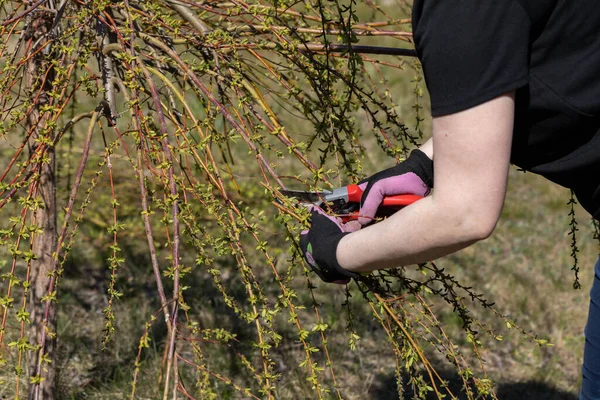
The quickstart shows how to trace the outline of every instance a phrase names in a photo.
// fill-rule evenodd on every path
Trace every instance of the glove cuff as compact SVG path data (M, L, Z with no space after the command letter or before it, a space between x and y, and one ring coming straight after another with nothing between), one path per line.
M411 152L409 156L405 161L415 173L419 176L424 183L431 189L433 188L434 180L434 166L433 162L425 153L418 149L416 149Z

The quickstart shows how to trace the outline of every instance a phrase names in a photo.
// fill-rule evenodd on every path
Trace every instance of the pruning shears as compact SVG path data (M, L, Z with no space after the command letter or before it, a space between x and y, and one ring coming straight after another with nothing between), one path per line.
M363 190L356 184L351 184L331 190L316 191L284 190L280 191L284 196L298 199L303 202L312 204L322 208L326 206L335 214L342 218L343 222L347 222L358 219L359 215L358 213ZM397 195L384 197L378 211L378 217L388 216L422 198L421 196L410 194Z

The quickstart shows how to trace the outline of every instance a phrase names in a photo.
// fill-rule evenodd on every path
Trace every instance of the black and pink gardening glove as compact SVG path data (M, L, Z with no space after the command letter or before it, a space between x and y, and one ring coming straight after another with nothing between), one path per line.
M341 239L346 235L350 233L337 219L324 213L320 208L311 205L310 229L302 232L300 236L300 247L304 258L312 269L325 282L331 283L346 284L352 279L361 275L343 269L339 264L336 257L336 250Z
M391 168L381 171L362 181L358 185L363 191L361 201L358 221L363 225L373 222L378 209L384 197L405 194L412 194L422 196L426 196L433 187L433 162L426 154L419 150L413 150L407 159L403 162Z

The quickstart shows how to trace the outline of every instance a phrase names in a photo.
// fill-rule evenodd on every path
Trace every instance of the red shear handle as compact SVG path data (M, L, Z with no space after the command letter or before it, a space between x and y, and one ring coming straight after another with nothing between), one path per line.
M383 199L381 206L389 207L393 207L397 208L402 207L409 205L422 198L422 196L410 194L402 194L400 195L388 196ZM348 193L348 201L353 202L360 203L363 192L359 186L355 184L347 185Z

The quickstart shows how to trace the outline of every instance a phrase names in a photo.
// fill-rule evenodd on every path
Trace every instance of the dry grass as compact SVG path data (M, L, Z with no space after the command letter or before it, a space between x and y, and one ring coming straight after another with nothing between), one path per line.
M501 385L529 383L533 389L540 384L575 395L579 389L581 364L584 339L583 332L587 315L589 289L593 280L593 266L598 256L598 244L594 241L589 216L580 208L576 209L580 227L579 237L581 290L574 290L572 284L574 279L570 246L568 209L569 192L533 174L524 174L513 169L503 215L493 236L489 239L439 262L450 269L467 284L485 293L487 298L495 302L498 309L514 318L521 326L550 341L554 347L535 347L516 331L507 331L500 321L483 313L481 317L505 337L501 342L490 341L485 356L491 376ZM515 398L549 398L545 397L510 397Z
M575 398L579 386L583 341L583 330L587 314L588 298L598 247L591 237L589 218L578 208L580 260L582 290L573 290L568 229L568 191L532 174L524 174L513 169L503 216L493 236L486 241L439 261L438 265L445 268L468 286L472 286L496 304L497 308L514 319L524 328L552 342L554 347L538 347L514 329L508 330L501 319L486 310L474 307L474 312L481 321L503 337L503 341L487 340L484 355L488 372L496 384L500 399L544 399ZM101 349L103 321L101 310L106 305L105 267L95 262L93 252L83 250L73 256L80 261L71 264L61 289L59 329L59 374L60 398L69 399L91 398L98 399L121 398L129 393L135 355L144 324L158 308L149 282L139 280L139 268L132 259L122 271L121 289L126 297L117 305L117 338L106 351ZM394 371L395 361L387 345L387 338L358 293L351 298L355 329L361 337L356 351L349 351L343 288L317 283L316 295L325 322L331 326L328 345L342 396L348 399L396 399ZM295 339L295 329L282 319L279 324L284 340L273 354L281 379L277 394L282 399L312 398L310 386L297 371L303 353ZM238 334L242 342L247 327L228 315L206 276L195 275L197 298L188 299L196 320L208 327L222 327ZM155 383L159 376L165 333L159 329L152 331L152 346L144 356L138 398L158 399ZM208 349L212 365L235 376L235 358L220 345ZM448 309L438 304L438 314L448 332L468 351L459 322ZM313 317L307 292L301 279L292 284L306 308L300 316L310 329ZM0 393L10 398L15 376L10 371L3 371ZM457 378L444 360L437 360L437 365L445 378L454 382ZM80 243L83 249L92 249L95 242L91 236L89 241ZM428 354L433 361L440 357L435 354ZM234 392L227 398L240 398ZM279 262L286 264L285 253ZM332 376L325 371L327 381Z
M483 356L486 368L496 384L500 400L574 398L578 390L588 295L598 248L592 238L587 216L578 208L582 290L573 290L568 229L569 193L531 174L518 173L513 169L503 216L494 235L486 241L439 261L439 265L495 303L499 310L517 321L520 326L550 341L554 347L538 347L516 330L509 330L502 319L474 304L472 311L484 325L503 337L502 342L482 336L486 344ZM106 223L111 217L106 211L90 210L68 264L59 295L59 399L109 399L128 398L138 346L145 324L159 308L149 271L146 250L143 246L137 199L129 196L136 192L118 174L120 160L115 156L115 180L128 230L120 236L126 261L118 273L118 289L125 294L115 307L115 337L105 351L101 345L104 325L102 310L107 304L107 278L106 251L111 242L107 238ZM350 399L397 399L394 371L396 363L385 333L358 292L353 289L350 301L355 331L361 338L355 351L349 350L344 288L316 282L315 294L321 316L329 326L328 347L342 398ZM193 287L185 294L191 318L203 327L226 329L238 336L227 345L209 342L203 343L207 364L242 386L244 382L238 351L255 361L259 361L259 351L249 346L255 341L251 325L242 321L226 306L208 274L198 268L183 282ZM290 315L279 315L275 325L283 338L282 343L271 351L276 373L282 374L275 394L282 399L302 399L315 397L305 373L298 367L304 356L297 330L287 319ZM163 398L158 389L166 337L164 324L154 324L150 332L150 347L142 355L136 399ZM413 122L413 72L409 62L404 73L392 68L382 68L382 87L389 86L396 112ZM434 301L434 308L444 327L468 357L470 352L460 322L447 306ZM289 286L298 294L298 304L307 307L299 312L299 318L309 331L315 322L311 297L304 279L297 270ZM249 167L247 148L239 150L234 173L242 192L259 191L256 171ZM278 255L281 272L289 265L284 234L272 223L263 229L273 253ZM393 163L372 141L364 143L367 150L363 164L366 174ZM230 259L217 259L214 266L223 270L223 282L234 295L241 284ZM427 355L435 363L443 377L455 385L458 380L450 365L435 352ZM0 372L0 396L11 397L15 374L6 368ZM248 250L248 257L260 278L272 284L271 275L261 275L260 255ZM97 191L94 205L111 202L109 189L104 181ZM214 384L223 399L243 398L216 379ZM265 195L250 206L265 210L268 219L275 213ZM291 120L292 134L300 136L312 126L305 121ZM281 162L290 175L301 172L288 157ZM194 266L194 252L186 248L183 263ZM275 299L280 292L264 284L268 299ZM183 370L183 378L190 388L195 377ZM320 366L326 366L323 352L314 355ZM332 373L325 369L323 381L332 382ZM321 344L317 333L311 333L312 344ZM186 357L190 353L184 344L179 351ZM274 105L274 113L284 116L283 110ZM368 125L360 120L357 126L366 130ZM100 156L104 148L100 145L94 156ZM394 44L388 40L377 42L383 45ZM255 214L251 222L262 222ZM386 62L403 62L386 58Z

